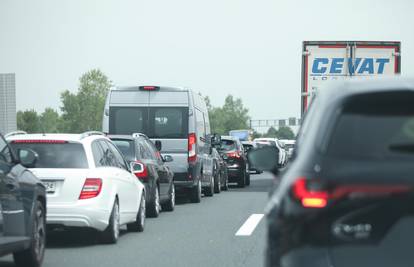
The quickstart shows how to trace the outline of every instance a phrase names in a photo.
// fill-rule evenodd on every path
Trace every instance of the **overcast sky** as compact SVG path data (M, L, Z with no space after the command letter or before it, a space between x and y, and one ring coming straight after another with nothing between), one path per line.
M225 95L232 94L241 98L255 119L272 118L277 119L300 115L301 58L302 40L384 40L402 42L402 71L404 75L414 75L414 1L406 0L310 1L254 0L94 0L0 0L0 73L16 72L17 94L17 108L42 110L49 105L57 110L60 106L60 92L66 89L76 91L81 74L93 68L100 68L116 85L154 84L158 85L187 86L211 98L213 105L222 105Z

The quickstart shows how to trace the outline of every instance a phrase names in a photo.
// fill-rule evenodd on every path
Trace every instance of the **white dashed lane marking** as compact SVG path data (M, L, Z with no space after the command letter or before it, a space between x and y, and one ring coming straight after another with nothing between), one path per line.
M238 236L250 236L254 231L257 226L260 222L264 216L264 214L252 214L245 222L236 233L235 235Z

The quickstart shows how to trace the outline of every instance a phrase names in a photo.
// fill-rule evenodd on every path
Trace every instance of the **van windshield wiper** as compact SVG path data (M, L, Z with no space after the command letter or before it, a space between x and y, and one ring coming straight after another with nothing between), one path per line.
M397 144L390 144L388 148L393 151L395 151L407 153L414 153L414 143L401 143Z

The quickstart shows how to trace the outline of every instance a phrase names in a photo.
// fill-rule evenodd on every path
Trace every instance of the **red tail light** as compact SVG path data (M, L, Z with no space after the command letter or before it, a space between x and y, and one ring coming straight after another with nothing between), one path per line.
M146 91L155 91L160 89L160 87L156 86L141 86L140 85L139 90Z
M148 170L145 164L140 161L136 161L134 164L133 171L134 175L139 179L143 181L146 181L148 178Z
M82 190L80 194L79 199L88 199L96 197L100 194L102 187L102 179L98 178L87 178L84 183Z
M307 187L307 182L306 178L302 177L295 181L295 182L293 186L293 193L296 198L300 201L303 207L312 208L322 208L326 207L329 196L329 193L325 191L309 190Z
M194 162L197 160L196 149L196 134L194 133L190 133L188 136L188 162Z
M227 155L229 158L240 158L241 156L239 152L237 151L235 152L228 152Z

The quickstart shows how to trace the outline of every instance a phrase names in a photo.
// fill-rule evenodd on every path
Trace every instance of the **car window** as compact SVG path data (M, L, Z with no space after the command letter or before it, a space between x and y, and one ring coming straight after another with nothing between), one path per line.
M174 107L154 107L150 109L150 132L149 137L154 138L186 138L188 133L188 108Z
M101 146L102 147L105 160L104 159L105 165L106 166L119 167L118 163L113 152L110 148L108 144L105 140L100 140L99 143Z
M197 132L199 136L205 138L206 136L205 126L204 117L203 113L197 109L195 109L196 113L196 124Z
M10 163L12 162L12 158L11 151L4 139L1 136L0 138L0 160L7 162L5 163Z
M126 164L125 160L122 154L121 153L114 144L108 141L105 141L108 145L112 151L115 157L116 162L117 166L126 170L128 170L128 168Z
M235 141L233 140L222 139L221 142L220 150L226 151L235 150L237 149L237 146Z
M139 143L139 148L141 156L141 159L151 159L151 155L149 151L148 150L147 146L141 141Z
M88 164L85 151L83 145L79 143L72 143L66 142L58 143L54 142L48 143L43 142L39 143L33 142L29 140L30 142L28 143L24 141L12 141L11 144L13 148L17 149L21 148L30 149L34 151L38 154L38 158L34 167L35 168L88 168Z
M107 159L104 156L103 150L98 141L94 141L92 144L91 149L92 147L92 153L94 158L95 166L98 167L105 166L106 164L105 160Z
M151 141L147 140L145 140L145 143L146 147L147 147L152 159L156 160L160 160L159 152L158 151L155 146Z
M328 154L336 157L351 158L358 159L363 158L380 160L393 159L401 160L405 159L414 160L414 104L413 106L414 97L403 94L399 97L386 97L385 93L383 96L379 96L361 97L351 102L344 108L343 112L338 121L331 137L327 152ZM374 109L368 109L373 106L377 107Z
M144 108L130 107L112 107L110 110L110 117L109 132L112 134L125 134L129 135L135 133L143 133L147 131L148 115L148 109Z
M125 158L125 159L129 161L133 161L135 158L135 143L133 140L119 139L112 139L113 144L119 149Z

